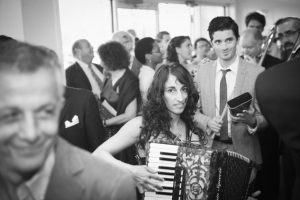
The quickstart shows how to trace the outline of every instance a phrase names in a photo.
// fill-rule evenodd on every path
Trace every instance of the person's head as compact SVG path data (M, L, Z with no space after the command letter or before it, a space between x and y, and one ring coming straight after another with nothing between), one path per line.
M134 47L134 36L128 32L124 31L119 31L115 32L112 36L112 40L115 41L116 41L122 44L123 46L124 44L125 49L129 52L133 51Z
M157 43L153 38L149 37L145 37L138 41L135 48L135 56L138 61L143 64L146 65L153 67L156 67L156 65L162 62L162 55L160 51L159 47Z
M45 48L35 46L25 43L12 43L6 50L0 54L0 155L1 159L0 166L0 172L2 177L15 184L19 184L27 180L42 167L57 138L58 123L60 111L63 105L63 98L64 88L63 83L62 68L58 63L57 57L55 56Z
M201 38L196 39L194 43L194 46L195 52L197 56L197 57L202 58L208 57L207 56L207 54L210 50L211 49L211 45L209 41L205 38L201 37Z
M160 48L160 50L165 58L166 55L166 52L167 46L171 38L170 33L166 31L161 31L157 33L156 37L156 41L157 41Z
M156 36L156 40L160 43L162 43L166 44L170 41L171 37L170 38L170 33L166 31L162 31L158 32Z
M128 67L130 63L130 58L129 53L121 43L114 41L109 41L109 42L102 44L98 49L98 53L100 57L102 66L103 66L106 71L114 71L128 68Z
M167 61L172 62L176 62L183 63L188 60L190 60L192 57L192 46L191 42L190 37L186 36L178 36L173 38L172 38L169 43L167 49Z
M193 130L193 119L192 119L196 109L196 105L199 98L198 93L194 85L193 80L187 69L184 68L181 64L177 63L168 63L162 65L156 72L154 76L153 81L148 91L147 100L149 100L145 103L143 111L144 125L141 136L142 143L147 141L151 135L153 136L157 136L161 133L168 135L168 133L170 130L170 125L171 121L174 116L180 116L183 121Z
M12 37L4 35L0 35L0 44L12 41L14 41L16 40L12 38Z
M225 61L229 61L233 60L236 55L236 48L239 37L239 33L238 26L234 20L232 18L223 16L221 17L217 17L211 20L211 21L208 28L209 34L212 44L212 46L215 52L219 59Z
M300 36L299 38L300 32L300 18L292 17L286 17L288 18L283 18L279 20L275 23L276 27L276 34L277 40L279 40L281 44L282 55L284 59L286 59L292 51L294 46L296 46L300 45Z
M88 40L84 39L79 39L73 44L72 49L73 56L79 60L87 64L91 64L94 57L93 47L91 45Z
M263 37L260 31L255 29L246 29L241 35L239 43L240 44L241 50L242 55L247 55L253 58L258 57L261 52L261 48L263 41Z
M247 28L251 29L255 29L261 32L263 32L264 28L266 24L266 21L265 16L257 12L252 12L248 14L245 19L245 23Z

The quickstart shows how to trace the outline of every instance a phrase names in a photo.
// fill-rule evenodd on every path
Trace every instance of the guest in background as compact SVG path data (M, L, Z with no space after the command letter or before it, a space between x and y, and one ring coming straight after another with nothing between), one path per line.
M300 18L292 17L287 17L281 19L276 22L276 36L281 45L281 51L282 59L285 61L289 60L287 59L292 59L300 57Z
M157 33L156 37L156 41L157 41L160 48L160 50L163 56L163 59L167 58L166 57L166 52L168 44L171 38L170 33L166 31L161 31Z
M210 51L212 46L211 46L210 42L206 39L202 37L200 38L199 38L194 42L194 46L195 56L193 56L192 64L197 65L201 63L205 63L206 61L204 60L209 59L208 56L208 55Z
M267 69L272 66L280 63L281 61L278 59L272 56L267 54L267 52L262 52L262 49L263 37L261 34L261 32L255 29L246 29L241 35L239 43L241 48L242 58L247 61L254 64L259 64L261 61L261 66L265 67ZM263 54L266 53L265 55ZM263 58L261 57L264 56Z
M101 64L106 72L109 73L109 78L105 81L101 97L101 101L105 101L104 100L110 104L116 112L116 116L108 119L103 119L103 123L110 136L117 132L125 123L133 118L137 115L138 107L140 102L139 81L137 77L128 68L130 61L130 57L128 52L122 44L114 41L111 41L101 45L98 50L99 55L101 59ZM133 164L136 163L135 157L135 151L134 147L131 147L123 152L117 157L125 162Z
M167 57L166 61L169 62L175 62L179 63L183 66L188 69L188 70L194 79L196 73L199 67L191 63L192 57L192 52L193 50L190 38L189 36L177 36L173 38L172 38L169 43L167 49Z
M266 20L264 15L263 15L258 12L252 12L248 14L247 15L245 19L245 23L247 28L250 29L255 29L261 32L262 33L266 24Z
M103 68L99 65L92 63L94 56L93 48L89 42L85 39L80 39L75 42L72 47L72 52L75 59L75 63L66 69L66 85L70 87L87 89L93 92L98 99L100 98L103 85L104 77L103 73Z
M134 40L134 36L128 32L124 31L118 31L113 34L112 39L114 41L116 41L122 44L128 52L130 56L130 64L128 67L133 73L137 78L140 72L140 69L142 65L135 57L134 54L135 43Z
M135 50L135 56L138 60L139 62L143 64L140 71L139 78L139 86L142 98L143 105L146 101L147 94L150 86L151 85L157 64L162 63L162 55L160 51L160 49L157 43L153 38L147 37L146 38L142 38L137 44Z

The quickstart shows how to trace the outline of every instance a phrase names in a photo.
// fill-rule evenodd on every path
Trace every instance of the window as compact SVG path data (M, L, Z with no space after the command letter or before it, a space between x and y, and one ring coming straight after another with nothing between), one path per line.
M72 54L72 46L75 41L79 39L87 39L91 43L94 48L95 53L94 62L99 64L99 57L96 52L100 44L110 39L112 34L112 30L110 0L89 0L88 3L84 0L59 0L59 7L61 28L63 51L64 67L66 68L71 65L74 61Z
M138 9L131 9L119 8L117 9L118 15L118 30L126 31L129 29L134 29L136 32L138 38L149 37L153 37L155 36L157 31L156 18L156 11L154 10Z

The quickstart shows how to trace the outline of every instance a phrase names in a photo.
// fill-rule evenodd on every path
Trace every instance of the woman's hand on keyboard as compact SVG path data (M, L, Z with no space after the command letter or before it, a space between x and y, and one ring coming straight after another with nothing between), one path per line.
M144 193L146 191L150 191L161 190L163 189L161 185L161 184L164 180L159 175L158 176L156 171L144 165L132 165L129 170L132 173L136 183L136 185L140 193Z

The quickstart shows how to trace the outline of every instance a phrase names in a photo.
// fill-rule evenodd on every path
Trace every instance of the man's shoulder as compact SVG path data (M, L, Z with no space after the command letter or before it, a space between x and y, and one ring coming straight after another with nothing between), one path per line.
M68 100L70 96L70 99L76 100L80 100L85 101L90 98L94 96L92 92L88 90L83 88L79 88L69 87L67 85L66 90L66 97Z
M102 159L97 158L88 152L72 145L59 137L56 149L56 154L55 167L53 171L52 179L49 185L49 196L53 195L54 190L61 190L61 194L56 193L57 196L74 197L81 199L123 199L121 198L114 198L115 194L115 190L122 190L121 185L123 185L126 192L135 192L133 180L129 172L113 165ZM122 192L125 198L132 195ZM84 190L84 194L76 190L80 188Z
M245 69L250 73L253 74L258 74L264 71L265 69L265 68L256 64L251 63L246 61L242 59L240 59L240 63L244 68Z
M69 73L76 70L76 69L80 68L80 65L76 62L74 62L74 63L66 68L66 73Z

